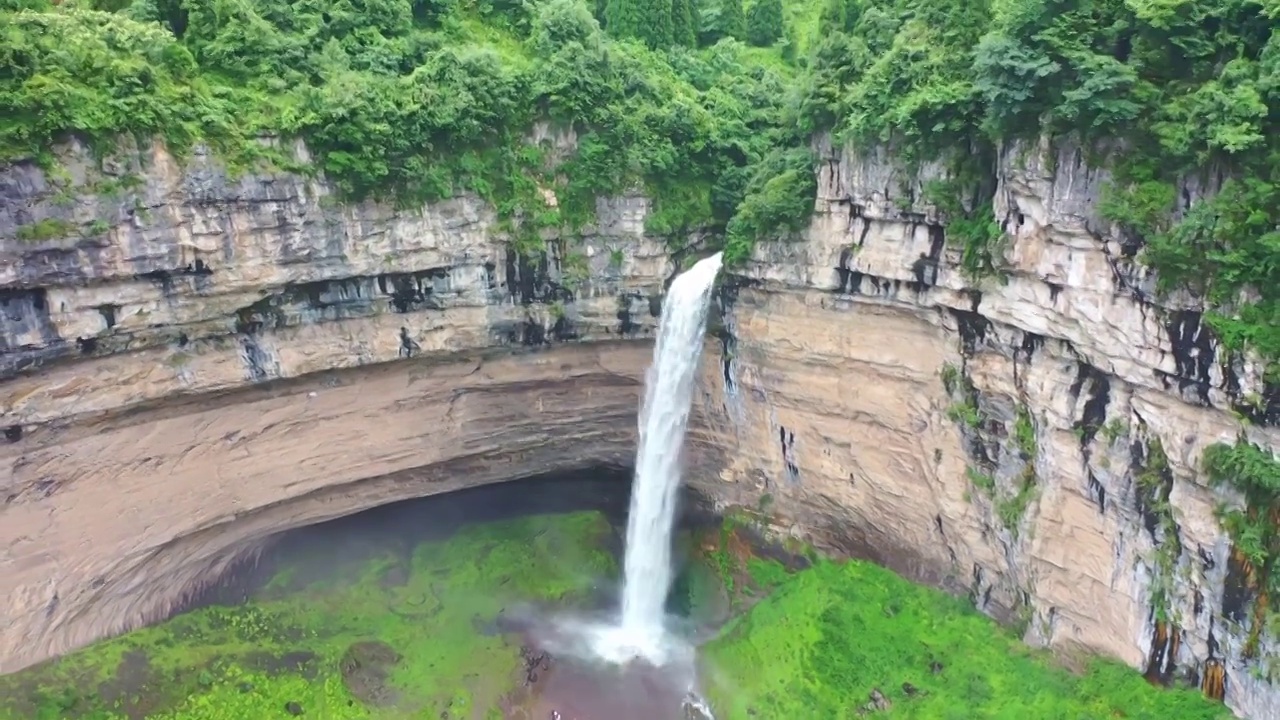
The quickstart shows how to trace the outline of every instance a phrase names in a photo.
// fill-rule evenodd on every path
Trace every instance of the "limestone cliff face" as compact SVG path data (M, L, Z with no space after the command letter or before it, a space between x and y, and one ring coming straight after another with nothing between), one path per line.
M159 146L99 161L79 147L66 148L61 175L22 165L0 169L0 456L0 670L6 673L158 615L219 569L255 551L271 533L401 499L571 467L629 463L634 449L636 408L664 280L675 270L662 242L643 238L644 198L601 200L599 225L565 246L552 240L550 260L534 264L510 250L490 208L470 197L408 210L378 204L338 205L325 183L286 173L233 178L213 159L199 155L181 164Z
M644 198L601 200L600 223L535 265L511 251L490 209L469 197L414 209L336 203L324 182L285 173L232 178L209 156L180 164L159 147L101 161L72 146L58 176L24 165L0 170L0 593L0 673L13 670L155 616L220 568L254 552L271 533L399 499L565 468L631 461L636 407L663 285L677 265L660 242L643 237ZM1198 469L1203 448L1244 431L1258 445L1280 448L1280 391L1262 385L1255 365L1221 351L1190 299L1155 299L1152 282L1132 260L1136 245L1099 218L1096 207L1106 173L1087 166L1078 150L1013 146L1001 160L993 212L1008 234L1005 282L967 280L958 270L958 249L922 189L941 169L907 173L885 155L826 151L815 218L803 241L761 246L749 268L725 281L692 429L689 479L721 502L758 508L779 530L880 561L910 576L970 595L983 611L1025 626L1028 641L1064 651L1106 652L1158 677L1226 678L1225 700L1246 718L1280 717L1280 692L1263 678L1280 648L1267 638L1256 661L1241 657L1247 612L1216 505L1237 500L1208 489ZM1186 203L1213 189L1186 186Z
M1131 260L1137 247L1099 217L1097 206L1106 173L1089 167L1079 149L1013 146L1000 158L994 213L1010 238L1002 253L1008 276L976 283L959 272L959 249L947 241L945 224L923 199L925 182L945 175L939 166L908 173L884 154L826 151L815 218L803 241L760 246L743 278L726 286L720 339L710 340L695 445L701 449L701 476L725 502L758 507L777 529L880 561L910 576L967 593L986 613L1025 624L1027 641L1065 651L1103 652L1162 679L1177 676L1212 685L1226 672L1225 700L1237 713L1250 718L1280 718L1280 687L1260 677L1276 673L1277 643L1264 638L1259 661L1242 658L1246 617L1228 537L1215 517L1215 506L1240 500L1209 489L1199 469L1203 448L1245 434L1261 447L1280 448L1280 390L1262 385L1258 368L1221 350L1191 300L1155 300L1152 280ZM1183 199L1192 203L1202 190L1188 184Z

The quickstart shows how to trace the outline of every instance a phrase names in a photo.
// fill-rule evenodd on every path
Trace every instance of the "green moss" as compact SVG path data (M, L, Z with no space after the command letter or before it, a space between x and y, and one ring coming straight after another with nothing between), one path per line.
M983 417L980 411L974 403L967 397L950 405L947 410L947 415L950 420L964 425L972 429L977 429L981 427Z
M756 518L740 507L727 513L719 527L704 532L697 547L696 557L714 572L720 587L727 598L731 609L738 610L755 602L766 595L787 576L788 571L778 560L760 557L756 553L757 545L761 538Z
M960 270L969 281L979 285L985 278L1001 276L1004 272L1002 255L1008 239L990 212L992 186L985 186L977 175L981 173L980 166L975 169L974 163L982 163L981 159L965 155L963 162L968 163L960 167L955 176L946 180L932 180L924 186L924 200L936 207L946 224L946 236L960 248Z
M1033 463L1037 455L1037 446L1035 425L1032 420L1029 409L1024 405L1019 405L1016 410L1014 430L1014 443L1024 459Z
M1244 572L1255 598L1246 654L1251 655L1256 652L1261 633L1276 629L1276 614L1280 612L1280 462L1273 453L1242 438L1233 444L1218 443L1206 449L1203 461L1206 474L1215 486L1232 488L1244 497L1243 507L1219 507L1219 516L1233 543L1233 551L1242 562Z
M78 227L73 223L58 219L47 219L19 226L16 231L16 237L19 241L30 242L40 242L46 240L62 238L78 234Z
M614 571L612 557L601 548L609 525L598 513L576 513L468 526L449 539L417 545L410 557L386 553L326 575L329 579L302 585L296 580L301 568L285 568L261 599L246 606L206 608L93 646L49 664L0 679L0 719L116 720L145 697L148 718L159 720L239 720L280 716L286 702L298 702L308 717L349 718L463 717L492 708L513 686L520 663L519 648L499 635L486 635L478 629L493 620L508 602L541 600L569 604L587 596L592 582ZM384 642L402 656L386 682L399 699L390 708L366 708L344 685L339 662L353 643L372 640ZM281 667L280 659L295 653L310 653L302 669ZM132 681L128 671L130 655L146 658Z
M961 373L960 369L949 363L945 363L940 371L940 377L944 388L948 394L954 394L960 387L961 377Z
M1074 675L1023 644L957 598L910 584L886 569L858 561L844 563L823 562L793 576L707 647L708 678L725 677L724 685L713 682L709 690L720 719L791 718L856 718L876 689L893 704L873 717L969 720L973 718L1034 718L1038 720L1118 717L1153 720L1176 717L1181 720L1230 718L1230 712L1190 691L1162 691L1147 684L1136 672L1111 662L1094 661L1083 676Z
M1170 498L1173 482L1173 478L1163 446L1158 437L1147 441L1145 455L1135 469L1135 477L1139 506L1150 524L1154 525L1154 552L1151 560L1153 567L1150 592L1150 601L1155 618L1160 622L1177 623L1172 608L1172 595L1176 580L1177 565L1183 549Z
M1038 488L1034 481L1035 477L1034 470L1029 468L1030 472L1025 472L1014 494L999 498L995 504L996 513L1002 525L1006 528L1016 537L1019 533L1020 526L1027 509L1038 495Z
M1129 431L1128 425L1122 420L1118 418L1113 418L1104 425L1101 429L1102 434L1106 438L1108 443L1115 443L1118 439L1127 435Z
M974 486L990 497L994 495L996 486L994 477L988 474L971 467L966 468L966 476Z
M973 430L980 430L985 418L978 405L979 393L963 370L946 363L940 372L942 383L953 401L946 411L948 418Z

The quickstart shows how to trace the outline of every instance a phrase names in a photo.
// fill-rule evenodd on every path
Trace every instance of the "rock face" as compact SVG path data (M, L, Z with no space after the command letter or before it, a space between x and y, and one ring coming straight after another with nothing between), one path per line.
M759 508L778 530L871 558L917 579L967 593L985 613L1025 625L1027 641L1073 654L1083 651L1110 654L1156 678L1188 679L1211 687L1226 674L1226 703L1245 718L1280 718L1280 687L1258 677L1276 673L1277 643L1264 637L1258 661L1242 658L1245 612L1227 586L1240 584L1228 537L1215 517L1215 506L1240 500L1209 489L1199 469L1203 448L1245 434L1260 447L1280 448L1280 392L1260 384L1258 368L1221 350L1192 302L1152 300L1152 282L1132 260L1135 248L1097 215L1105 173L1088 167L1078 148L1010 147L1000 160L994 215L1007 234L1005 279L974 282L960 273L960 252L934 208L922 200L927 182L946 176L940 166L908 173L884 155L826 151L814 222L802 241L760 246L745 276L725 286L720 337L709 341L696 438L699 476L724 503ZM1182 196L1189 201L1201 191L1188 185ZM1236 413L1249 413L1255 422L1242 425Z
M0 596L0 672L8 672L160 614L222 568L255 552L271 533L404 498L561 469L631 461L636 408L663 284L678 264L643 233L644 199L601 200L600 223L569 243L549 240L549 261L533 263L511 251L491 210L468 198L408 210L376 204L339 206L324 183L289 174L232 178L207 156L180 165L159 147L99 162L73 146L61 177L21 165L0 171L0 428ZM835 550L871 557L911 577L969 595L982 611L1024 626L1027 640L1065 653L1109 653L1159 679L1188 678L1213 690L1225 676L1225 701L1246 718L1280 717L1280 691L1265 679L1280 648L1266 637L1257 660L1246 660L1237 568L1214 507L1239 500L1209 489L1198 469L1204 447L1245 433L1260 446L1280 449L1280 391L1262 384L1257 366L1222 351L1188 298L1154 300L1153 283L1132 260L1138 246L1099 218L1096 205L1107 173L1088 167L1078 149L1011 146L1000 160L994 216L1007 232L1005 281L967 279L960 271L960 250L923 191L941 167L906 173L888 155L825 151L814 223L801 241L762 245L747 270L725 280L690 437L690 480L721 503L756 508L778 529ZM1213 189L1187 185L1187 203Z
M222 568L256 551L271 533L401 499L572 467L629 463L634 447L636 409L663 283L675 268L662 243L643 238L644 198L600 201L600 225L568 245L552 241L550 259L536 264L510 251L490 209L469 198L408 210L379 205L338 206L323 183L288 174L232 178L211 158L196 156L182 167L158 145L127 157L95 161L81 147L67 149L62 177L22 165L0 170L0 429L0 596L0 672L8 672L162 614Z

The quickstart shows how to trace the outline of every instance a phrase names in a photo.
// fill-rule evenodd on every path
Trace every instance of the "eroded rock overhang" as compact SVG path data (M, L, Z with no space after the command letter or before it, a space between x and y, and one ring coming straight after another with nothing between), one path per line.
M444 359L395 362L168 404L33 435L0 448L0 462L6 471L1 592L7 599L0 622L0 671L8 672L162 616L232 564L253 554L274 534L395 501L560 470L629 463L634 450L638 394L651 351L649 342L611 342L563 345L535 353L468 354Z
M413 208L335 202L324 180L285 173L229 175L211 155L198 153L181 165L159 144L101 159L73 144L60 150L61 175L19 162L0 173L0 379L0 597L0 672L9 672L162 615L274 533L401 499L594 464L631 462L642 374L649 361L664 282L676 268L662 240L644 236L644 197L600 199L596 223L569 239L547 238L545 255L513 248L491 208L472 196ZM16 228L33 226L49 231L20 236Z

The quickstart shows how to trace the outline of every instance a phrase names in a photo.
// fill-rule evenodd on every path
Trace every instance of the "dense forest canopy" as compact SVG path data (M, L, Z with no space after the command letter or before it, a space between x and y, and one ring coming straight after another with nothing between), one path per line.
M1167 287L1191 286L1220 309L1211 321L1226 343L1280 359L1280 16L1280 0L790 0L510 0L62 0L0 0L0 160L47 156L54 141L71 131L100 144L124 134L163 137L179 152L203 140L240 167L262 160L289 164L256 138L274 133L305 138L326 176L351 198L378 196L414 203L470 190L490 200L524 239L546 226L576 227L590 219L596 195L640 187L656 202L649 229L668 235L700 227L721 236L729 261L742 260L757 239L787 235L805 226L815 190L812 138L823 131L854 145L889 144L907 161L953 157L957 182L935 199L951 218L951 235L974 273L998 271L998 228L981 202L1001 142L1048 133L1086 143L1116 174L1104 207ZM577 150L553 162L546 147L527 139L539 120L577 132ZM1228 178L1215 198L1186 207L1176 180L1194 176ZM547 208L537 188L555 186L559 207Z

